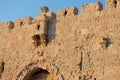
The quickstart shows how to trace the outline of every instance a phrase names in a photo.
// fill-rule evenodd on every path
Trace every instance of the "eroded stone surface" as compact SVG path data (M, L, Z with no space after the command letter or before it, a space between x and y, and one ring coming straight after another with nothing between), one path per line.
M109 6L108 3L112 3L107 0L107 4L105 4L109 7L105 10L102 10L102 6L101 3L97 2L83 6L82 9L81 14L77 15L77 9L74 7L68 8L58 11L57 15L51 12L49 12L45 11L45 13L41 13L37 15L33 19L29 17L16 20L14 23L15 24L14 29L13 27L11 31L9 31L8 26L11 24L4 23L0 23L0 59L4 61L5 65L4 66L4 70L2 73L1 79L4 80L24 80L32 77L32 75L38 71L35 70L41 70L41 69L46 71L49 73L41 73L42 71L35 75L38 77L36 78L43 79L39 76L44 75L44 80L46 80L46 74L48 80L119 80L120 78L120 42L120 14L119 16L120 11L119 7L115 8L110 8L110 4ZM46 43L47 40L47 44L45 47L43 43L41 46L41 42ZM120 5L118 0L115 0L119 3L116 4ZM37 38L34 36L37 35ZM23 21L23 23L20 22ZM41 35L44 34L46 35Z

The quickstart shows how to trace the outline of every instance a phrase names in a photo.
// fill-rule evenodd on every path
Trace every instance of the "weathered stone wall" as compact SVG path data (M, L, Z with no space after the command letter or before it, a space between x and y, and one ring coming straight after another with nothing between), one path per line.
M105 10L102 10L102 5L100 2L96 2L91 4L85 5L81 8L81 13L80 15L76 14L78 13L78 9L75 7L67 8L63 10L59 10L56 14L52 12L48 12L48 8L47 10L46 6L42 13L38 15L33 19L31 17L19 19L15 21L15 23L11 22L5 23L0 23L0 57L0 61L4 62L4 66L3 64L1 69L3 68L5 69L0 72L1 80L29 80L33 79L36 80L40 78L43 74L43 77L40 79L49 80L119 80L120 78L120 70L119 72L120 66L120 22L120 14L119 16L120 11L119 8L109 8ZM47 36L47 40L45 37L41 37L41 36L44 32ZM13 26L15 24L14 28L10 29L10 31L8 27L11 25ZM21 26L20 27L21 20L25 25ZM37 37L33 39L33 36ZM108 1L106 5L108 5ZM38 46L34 45L37 44ZM47 78L45 77L48 76Z

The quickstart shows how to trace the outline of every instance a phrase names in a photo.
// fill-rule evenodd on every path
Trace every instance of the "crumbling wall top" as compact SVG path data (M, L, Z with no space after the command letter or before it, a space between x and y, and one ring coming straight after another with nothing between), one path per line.
M67 16L76 15L78 14L78 9L77 8L73 6L73 7L68 8L61 10L60 9L57 13L57 17L62 17L65 16L63 17Z
M29 16L28 17L22 18L15 20L15 27L18 26L23 26L30 25L32 22L33 18Z
M101 11L103 9L103 5L99 2L94 2L96 3L86 4L81 7L81 12L82 14L87 13L93 13L97 11Z
M51 19L56 19L56 14L50 11L49 12L49 8L45 6L44 6L39 9L41 9L41 13L35 16L34 19L30 17L21 18L14 21L16 22L14 23L10 21L11 22L0 23L0 26L10 26L12 25L13 27L15 23L15 26L23 26L30 25L30 24L41 20L45 21ZM98 1L99 2L95 2L90 4L86 4L81 7L81 11L80 11L82 15L85 15L88 14L86 15L90 14L88 15L95 14L97 12L98 12L102 11L103 7L103 5ZM73 7L66 8L61 10L58 10L57 14L57 18L68 16L74 15L73 16L78 14L78 10L77 8L73 6ZM120 5L120 0L106 0L106 5L107 9L118 8Z
M107 9L111 9L120 7L120 0L106 0L106 7Z

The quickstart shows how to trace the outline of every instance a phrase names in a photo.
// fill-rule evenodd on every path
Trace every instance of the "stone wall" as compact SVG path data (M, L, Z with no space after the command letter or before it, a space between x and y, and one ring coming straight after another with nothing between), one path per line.
M102 10L102 4L99 2L89 4L81 6L81 12L78 16L78 10L76 7L72 7L61 10L58 11L57 14L53 13L54 12L49 12L49 10L46 6L41 8L42 12L34 17L34 18L29 17L18 19L14 22L9 21L11 22L0 23L0 58L1 64L0 68L1 70L0 74L1 80L29 80L33 79L35 80L39 79L48 80L119 80L120 78L120 70L119 72L120 66L120 22L120 17L119 13L120 13L119 7L115 8L110 8L109 6L106 10ZM108 1L106 5L107 6L110 1ZM10 29L7 27L11 27Z

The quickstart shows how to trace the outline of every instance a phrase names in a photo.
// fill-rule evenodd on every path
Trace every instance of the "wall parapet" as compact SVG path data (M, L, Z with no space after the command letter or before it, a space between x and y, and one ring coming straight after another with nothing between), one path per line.
M59 9L56 15L54 12L49 11L48 7L44 6L42 7L41 8L41 13L35 16L34 18L30 17L30 16L18 19L16 19L13 23L12 21L8 22L0 23L0 26L5 26L13 28L14 27L25 26L30 25L30 24L39 22L41 20L45 20L43 21L48 20L52 20L57 18L55 17L60 18L67 16L73 16L78 15L78 10L75 6L67 8L60 10ZM81 9L81 11L80 15L84 15L89 17L89 16L97 14L99 15L99 13L103 10L103 6L102 3L101 3L99 1L89 4L85 4L81 7L80 11ZM120 6L120 0L106 0L106 8L112 10L110 9L117 8Z
M33 18L29 16L28 17L22 18L15 20L15 27L22 26L30 25L32 22Z
M120 0L106 0L106 8L110 10L110 9L119 8L120 6Z
M78 10L74 5L73 7L62 9L64 10L58 10L57 15L57 17L63 17L67 16L76 15L78 14Z
M102 11L103 7L103 5L99 2L94 2L96 3L86 4L81 7L81 13L82 15L89 14L94 14L96 12Z

